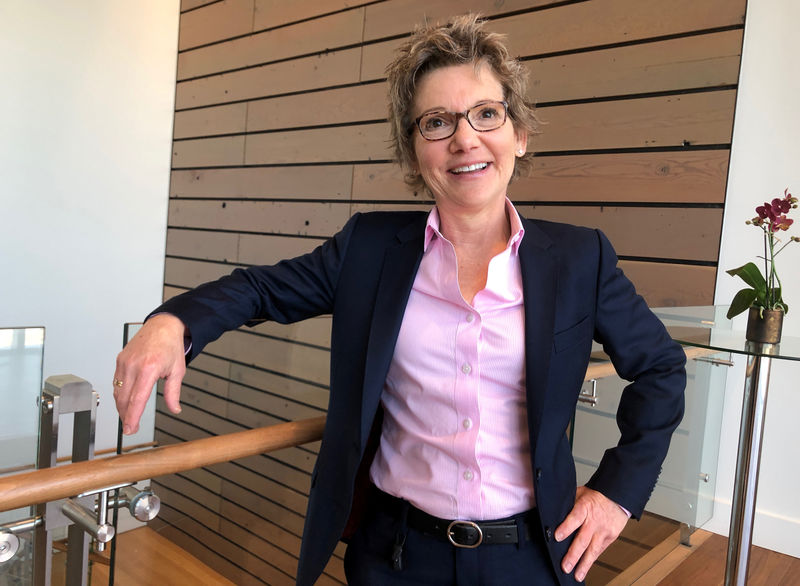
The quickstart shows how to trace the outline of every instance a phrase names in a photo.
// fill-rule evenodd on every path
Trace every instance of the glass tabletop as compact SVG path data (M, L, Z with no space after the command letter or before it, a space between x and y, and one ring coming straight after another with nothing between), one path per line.
M653 312L662 320L672 338L681 344L731 352L738 354L767 356L779 359L800 360L800 337L783 335L780 343L775 345L746 342L744 330L732 330L732 321L726 318L728 305L708 306L653 308Z

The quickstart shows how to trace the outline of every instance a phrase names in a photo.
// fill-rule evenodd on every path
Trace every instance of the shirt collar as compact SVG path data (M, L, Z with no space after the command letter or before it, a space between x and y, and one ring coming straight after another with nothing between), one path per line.
M517 211L510 200L506 198L506 208L510 221L510 237L506 247L511 247L512 254L516 255L525 232ZM431 210L429 214L426 226L424 240L424 251L427 251L432 240L436 237L445 239L440 231L440 218L438 213L438 209L435 205Z

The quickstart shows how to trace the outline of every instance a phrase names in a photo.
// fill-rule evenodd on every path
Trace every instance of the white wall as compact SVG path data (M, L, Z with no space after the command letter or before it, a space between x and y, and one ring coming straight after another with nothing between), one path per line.
M751 0L748 4L742 67L735 118L731 165L728 183L716 303L728 304L742 283L724 274L723 270L739 266L754 258L761 246L761 231L743 222L754 216L754 206L783 194L786 187L796 196L800 196L800 54L797 47L797 26L800 21L800 4L795 0ZM796 497L800 482L800 428L797 423L800 412L800 362L773 361L762 456L754 536L755 544L800 557L800 500ZM744 375L744 361L738 357L728 377L723 423L715 516L705 528L728 535ZM784 335L800 336L800 246L796 244L778 256L778 269L783 283L784 297L791 309L784 324ZM800 209L792 212L796 223L787 234L800 236ZM743 316L733 326L744 329Z
M27 0L0 3L0 280L0 327L36 325L46 326L44 376L71 372L90 381L101 396L97 438L98 449L115 446L117 420L111 396L115 356L121 346L123 322L140 320L161 300L165 242L178 28L179 0L74 0L70 1Z

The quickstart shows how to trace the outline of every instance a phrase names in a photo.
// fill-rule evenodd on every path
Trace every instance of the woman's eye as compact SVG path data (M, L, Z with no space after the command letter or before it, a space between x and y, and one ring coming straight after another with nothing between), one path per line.
M439 117L432 116L425 119L424 122L424 126L426 130L434 130L439 129L445 126L446 122L443 118Z
M489 119L496 118L499 114L496 108L492 107L485 107L480 110L479 114L479 118L485 119Z

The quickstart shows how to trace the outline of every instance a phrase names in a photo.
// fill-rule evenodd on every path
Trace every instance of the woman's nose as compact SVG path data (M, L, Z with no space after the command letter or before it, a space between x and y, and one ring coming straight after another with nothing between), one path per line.
M451 148L458 150L467 150L477 145L478 141L478 132L473 129L466 117L462 116L457 121L455 131L451 138Z

